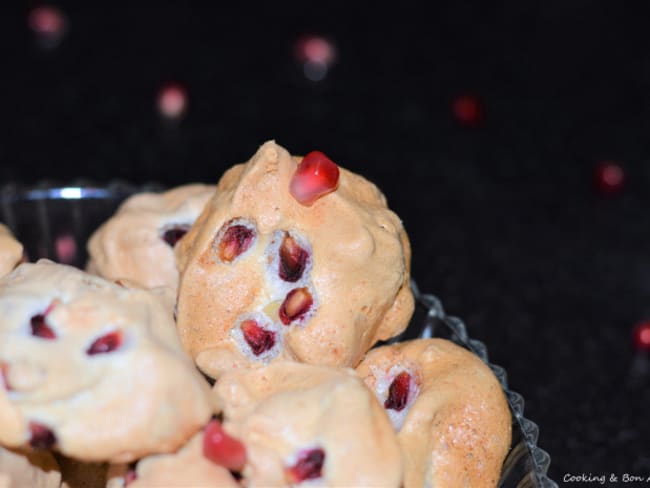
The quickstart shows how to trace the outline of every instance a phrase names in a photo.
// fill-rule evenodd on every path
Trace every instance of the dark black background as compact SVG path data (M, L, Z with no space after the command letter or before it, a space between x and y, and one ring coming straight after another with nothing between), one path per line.
M540 445L553 457L549 474L559 483L566 473L650 475L650 374L638 373L648 361L635 354L630 335L635 324L650 317L650 41L645 10L631 8L630 3L580 0L473 2L448 0L430 4L427 12L398 3L389 6L323 3L216 5L210 8L161 1L129 8L110 2L57 4L67 15L69 28L58 48L40 49L25 21L33 2L0 11L0 182L69 181L82 177L101 182L117 179L173 185L192 181L215 182L228 166L249 158L263 141L272 138L297 155L319 148L341 165L361 173L379 185L411 235L414 276L422 290L439 295L448 312L465 319L471 336L486 342L492 362L507 368L510 386L526 398L525 414L540 425ZM336 44L338 56L323 82L307 80L293 50L298 37L307 34L326 36ZM156 107L157 90L170 80L185 84L189 95L189 112L177 122L163 121ZM602 160L617 160L626 171L625 187L620 195L605 197L593 189L592 177L595 166ZM479 97L485 104L485 120L477 127L465 127L452 117L451 102L465 92Z

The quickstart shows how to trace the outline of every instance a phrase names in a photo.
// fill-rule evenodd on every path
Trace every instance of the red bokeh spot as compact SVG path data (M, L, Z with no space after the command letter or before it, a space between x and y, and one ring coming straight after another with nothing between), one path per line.
M184 87L177 83L170 83L161 88L158 95L158 109L163 116L170 119L175 119L181 117L186 112L188 103L188 97L187 92Z
M49 6L41 6L35 8L29 12L27 21L30 28L37 34L54 35L61 35L65 29L66 25L65 17L61 11L55 7Z
M473 127L480 125L483 121L485 117L485 109L480 99L473 95L461 95L454 99L452 103L452 112L455 119L464 126Z
M650 352L650 321L645 321L636 325L633 331L633 341L635 349L640 352Z
M300 37L295 44L295 55L299 62L321 63L328 66L332 64L336 59L336 50L334 44L329 40L323 37L315 35Z
M77 245L75 239L72 235L67 234L57 237L55 241L55 247L57 258L60 262L65 264L69 264L74 262L77 254Z
M601 195L610 196L620 193L624 187L625 181L625 173L623 167L618 163L614 161L603 161L596 166L593 177L596 189Z

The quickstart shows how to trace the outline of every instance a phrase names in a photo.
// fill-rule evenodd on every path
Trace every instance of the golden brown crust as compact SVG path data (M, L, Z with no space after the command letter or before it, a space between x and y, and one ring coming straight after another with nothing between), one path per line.
M405 459L405 487L434 486L457 487L496 487L504 459L510 446L512 419L503 389L490 369L475 355L449 341L441 339L419 339L371 350L356 369L371 390L378 392L382 404L386 399L385 385L400 371L405 370L417 378L417 396L407 407L398 436Z

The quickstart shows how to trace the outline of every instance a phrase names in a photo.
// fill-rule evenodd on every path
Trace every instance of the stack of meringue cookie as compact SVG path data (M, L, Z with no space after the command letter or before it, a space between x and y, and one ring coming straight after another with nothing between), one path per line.
M377 187L316 151L299 158L270 140L246 163L235 165L223 174L216 185L189 184L163 192L132 195L88 240L88 266L83 270L45 260L22 264L22 247L4 226L0 227L0 386L0 487L268 487L272 486L411 487L496 487L511 440L511 416L504 392L489 367L467 350L441 339L420 339L378 346L402 333L411 319L415 305L410 286L410 245L401 222Z

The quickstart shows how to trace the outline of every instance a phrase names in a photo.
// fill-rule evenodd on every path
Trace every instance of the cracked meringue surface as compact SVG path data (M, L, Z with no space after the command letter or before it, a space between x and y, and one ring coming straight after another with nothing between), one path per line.
M311 365L289 361L277 361L263 368L234 370L223 375L214 386L215 403L223 408L224 427L230 434L245 444L248 454L248 461L242 473L249 486L288 486L304 482L312 482L320 486L400 486L403 474L401 454L389 419L374 396L352 369Z
M355 366L371 345L399 334L407 325L414 307L410 286L410 244L400 219L388 208L385 197L376 186L361 176L341 168L337 188L308 205L301 204L290 194L290 184L301 160L273 141L265 142L247 163L234 166L223 175L212 198L192 228L175 249L181 275L178 298L178 328L183 345L204 372L214 378L233 367L258 366L278 358L332 366ZM265 340L270 348L280 343L275 351L260 358L255 352L260 346L262 331L251 332L247 342L237 331L243 321L257 314L260 318L259 329L274 331L274 341Z
M471 352L445 339L418 339L372 349L356 370L391 416L405 460L405 487L434 486L456 486L497 487L502 465L511 443L511 415L503 389L489 367ZM394 381L402 372L412 377L412 383Z
M210 418L209 387L180 345L172 318L163 297L142 289L129 289L71 267L42 260L34 264L24 263L0 281L0 373L0 444L9 447L31 447L37 449L53 449L76 459L88 461L130 461L147 454L175 450ZM179 390L183 392L183 401L178 401Z
M160 193L147 192L138 193L126 199L114 214L90 235L87 245L89 259L87 266L87 271L111 280L126 279L136 282L147 288L166 286L172 289L175 295L178 282L178 274L173 248L192 225L209 199L213 196L215 186L196 183L183 185Z

